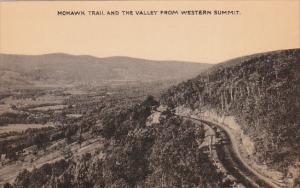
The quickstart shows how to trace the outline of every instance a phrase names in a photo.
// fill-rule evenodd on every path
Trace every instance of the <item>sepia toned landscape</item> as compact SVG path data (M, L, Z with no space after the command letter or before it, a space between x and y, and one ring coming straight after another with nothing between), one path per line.
M36 56L1 54L0 59L0 186L7 188L14 187L34 188L47 187L67 188L76 187L88 188L93 187L206 187L210 188L244 187L289 188L300 187L300 103L299 99L300 93L300 49L290 49L249 55L233 59L217 64L211 64L175 61L157 61L119 56L115 57L99 58L91 56L75 56L61 53L40 55Z
M289 188L300 188L300 1L269 0L249 1L178 1L0 1L0 188Z

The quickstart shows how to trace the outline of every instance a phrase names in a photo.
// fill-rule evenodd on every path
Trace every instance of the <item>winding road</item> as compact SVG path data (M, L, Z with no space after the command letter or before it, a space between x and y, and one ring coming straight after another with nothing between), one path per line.
M281 188L285 187L275 182L271 179L261 174L254 169L251 168L243 159L237 148L234 144L234 139L230 133L228 129L221 125L211 122L193 117L177 114L173 115L177 116L194 121L196 123L203 123L215 130L219 130L218 134L223 142L219 143L216 143L215 146L216 153L219 160L222 164L228 173L234 177L237 181L237 183L243 184L247 188ZM162 111L155 110L158 112L162 113Z
M236 178L237 182L242 184L248 188L281 188L283 187L275 183L270 179L257 172L253 169L246 163L244 161L238 151L233 144L233 139L228 131L221 125L207 121L191 117L179 115L177 113L177 117L178 116L189 119L197 123L203 123L211 127L211 128L220 130L220 136L223 143L217 143L215 147L218 157L222 164L229 173Z

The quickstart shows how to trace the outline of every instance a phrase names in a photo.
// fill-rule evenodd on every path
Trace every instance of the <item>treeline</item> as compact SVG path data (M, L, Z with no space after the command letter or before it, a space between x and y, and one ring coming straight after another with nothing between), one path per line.
M250 56L245 58L239 58L216 66L206 73L204 73L195 78L171 88L161 98L161 102L174 107L182 105L195 109L202 110L206 108L215 109L220 115L232 115L236 117L245 133L249 135L256 144L256 156L258 161L265 162L279 169L286 169L287 166L294 163L300 155L300 115L300 102L299 98L300 94L300 49L294 49Z

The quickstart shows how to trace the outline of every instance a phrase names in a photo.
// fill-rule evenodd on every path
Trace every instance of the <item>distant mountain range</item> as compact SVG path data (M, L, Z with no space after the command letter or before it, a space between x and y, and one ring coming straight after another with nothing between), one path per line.
M182 80L193 77L211 66L210 64L173 61L158 61L119 56L103 58L99 58L91 56L83 55L78 56L59 53L54 54L36 55L20 55L0 54L0 86L34 85L35 83L58 84L99 84L113 82L124 82L137 81L142 82L170 80Z

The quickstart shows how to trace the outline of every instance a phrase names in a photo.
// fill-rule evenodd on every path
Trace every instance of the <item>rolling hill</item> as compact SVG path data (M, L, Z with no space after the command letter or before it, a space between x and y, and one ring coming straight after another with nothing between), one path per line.
M33 56L25 55L18 55L0 54L0 82L2 86L15 85L23 85L39 83L54 84L100 84L108 82L123 82L138 81L142 82L170 80L181 80L194 77L195 76L205 69L212 65L206 64L172 61L156 61L126 57L116 56L117 57L98 58L91 56L77 56L60 53L50 54Z

